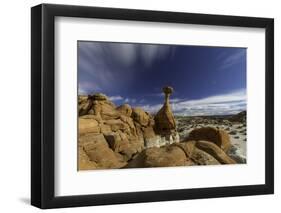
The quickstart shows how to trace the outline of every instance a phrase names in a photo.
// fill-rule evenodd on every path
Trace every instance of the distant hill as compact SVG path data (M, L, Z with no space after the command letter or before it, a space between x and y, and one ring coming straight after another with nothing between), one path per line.
M246 111L243 111L239 113L230 117L228 120L234 122L246 122L246 118L247 114Z

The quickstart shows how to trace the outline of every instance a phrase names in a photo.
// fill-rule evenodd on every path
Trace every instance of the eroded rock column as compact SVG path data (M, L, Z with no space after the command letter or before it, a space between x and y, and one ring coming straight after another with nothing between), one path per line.
M169 101L170 95L172 94L173 90L173 88L171 87L164 87L163 90L165 97L165 101L163 106L162 107L155 116L155 131L159 134L169 134L174 130L176 129L176 125L175 121L171 108Z
M162 107L155 116L154 118L155 122L155 132L163 137L164 138L160 141L163 145L172 143L179 142L179 136L176 130L176 124L175 120L170 104L170 97L173 92L173 88L169 86L163 88L163 92L165 96L165 101Z

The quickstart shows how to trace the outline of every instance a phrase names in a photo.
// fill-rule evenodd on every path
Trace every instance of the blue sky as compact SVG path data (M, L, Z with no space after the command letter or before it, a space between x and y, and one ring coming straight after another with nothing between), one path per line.
M139 106L152 113L157 112L163 104L163 100L162 87L168 85L174 87L174 92L171 97L173 112L180 115L211 115L234 114L246 109L246 48L216 47L177 45L165 45L149 44L78 41L78 90L79 94L89 94L100 92L105 94L117 105L127 103L133 106Z

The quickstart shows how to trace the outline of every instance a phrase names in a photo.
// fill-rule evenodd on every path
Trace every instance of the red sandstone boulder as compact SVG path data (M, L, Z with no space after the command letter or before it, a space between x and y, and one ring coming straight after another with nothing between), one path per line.
M87 119L86 117L86 119L82 117L83 118L79 118L79 122L78 124L79 130L79 134L94 133L100 133L100 129L99 124L95 119Z
M142 109L138 107L137 108L133 108L132 115L133 120L138 123L142 126L148 126L149 124L150 119L150 115Z
M214 143L224 151L227 152L229 149L231 145L230 142L230 138L228 134L228 133L223 130L219 129L216 129L212 127L202 127L204 128L193 129L195 130L191 131L188 137L188 140L202 140L209 141Z
M126 104L124 104L116 108L116 109L120 114L130 117L132 113L132 109L130 105Z
M109 148L108 144L102 134L95 134L91 133L81 136L80 135L79 142L80 149L82 149L88 157L88 160L94 163L98 169L111 168L120 168L127 164L124 162L122 157L120 154L113 152L113 150ZM80 166L84 168L83 162L82 161ZM80 153L83 155L83 152Z
M187 141L187 142L175 144L174 145L179 147L183 149L188 157L197 165L217 165L221 164L215 157L204 151L200 149L199 149L195 146L197 142L195 141Z
M218 160L221 164L236 164L236 162L231 158L221 149L215 144L211 142L205 141L197 141L195 145L198 149L200 149L209 154Z
M146 149L136 157L136 158L129 162L126 168L133 168L138 167L142 168L149 167L163 167L178 166L182 166L193 165L193 162L187 157L185 153L181 148L174 146L164 146L166 147L157 148L155 147Z

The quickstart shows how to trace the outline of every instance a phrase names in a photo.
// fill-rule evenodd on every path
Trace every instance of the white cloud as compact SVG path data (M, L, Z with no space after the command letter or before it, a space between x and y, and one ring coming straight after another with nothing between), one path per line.
M216 95L207 97L202 99L191 100L183 101L177 104L186 105L203 105L214 104L218 104L230 102L241 101L246 100L246 91L244 90L240 90L238 91L234 91L229 93Z
M175 98L171 98L170 101L170 103L177 103L183 100L184 99Z
M140 54L143 61L146 66L150 66L151 65L156 61L160 59L164 58L168 55L169 55L173 48L173 47L166 45L167 46L161 45L163 46L157 45L142 45L140 49Z
M164 97L164 93L162 92L160 93L153 93L147 94L144 96L153 97Z
M235 114L241 111L246 109L246 90L240 90L238 91L234 91L230 93L216 95L200 99L192 100L171 99L171 104L174 114L190 116L201 115L218 115ZM162 106L162 104L157 104L153 105L143 105L142 107L147 111L153 113L157 112Z
M79 88L78 91L78 95L87 95L87 92L81 88Z
M241 49L241 50L236 52L235 54L229 55L228 56L222 55L219 57L222 62L220 68L221 69L226 69L233 66L234 65L241 62L241 61L245 56L246 58L246 51L245 49Z
M108 84L108 82L113 82L116 75L116 73L123 75L122 82L119 82L124 85L129 82L134 74L135 68L135 64L140 60L144 66L148 67L157 61L164 59L170 56L172 57L174 52L174 47L167 45L155 45L131 43L121 43L99 42L79 42L79 71L81 75L86 76L93 82L95 82L99 84L101 88L114 89L114 84ZM81 89L87 91L92 89L90 88L86 88L81 84Z
M101 88L96 83L92 82L85 81L78 84L78 94L81 95L86 95L90 94L95 93L101 90Z
M135 104L137 100L133 98L134 99L126 98L125 98L124 102L126 103Z
M123 99L123 97L119 96L112 96L108 98L112 101L124 100Z
M133 43L108 43L102 42L104 43L88 42L80 42L79 45L79 51L83 54L86 59L94 59L96 65L100 65L104 64L104 65L111 61L116 62L118 65L127 67L133 65L136 61L138 57L143 61L145 65L149 66L155 61L164 58L170 54L170 52L172 56L173 51L173 47L166 45L141 44ZM93 63L92 61L89 63Z
M109 43L104 49L111 58L112 60L117 62L121 65L126 67L130 66L134 64L137 58L137 49L136 45L132 44L124 43Z
M146 105L139 106L142 108L146 111L151 113L155 113L160 110L160 109L163 105L164 104L149 105L148 104Z

